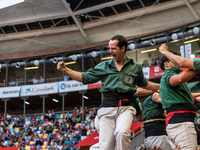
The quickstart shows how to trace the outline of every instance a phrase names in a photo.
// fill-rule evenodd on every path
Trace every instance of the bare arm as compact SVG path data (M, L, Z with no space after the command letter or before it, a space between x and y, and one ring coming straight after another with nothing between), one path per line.
M150 90L159 90L160 84L155 83L148 81L147 85L143 86L142 87L142 88Z
M137 96L145 96L153 93L153 91L152 90L148 90L141 88L137 88L137 90L135 94Z
M176 65L183 68L188 68L193 70L194 68L193 63L193 59L184 58L184 57L176 55L168 51L168 48L166 44L162 44L159 48L160 53L164 55L171 61Z
M58 62L57 67L58 70L63 72L68 76L77 81L82 82L82 73L80 72L75 71L70 69L66 67L64 62Z
M182 73L175 75L172 76L169 81L172 86L176 86L186 82L193 78L196 74L197 73L192 70L185 70L187 71L183 71Z
M192 97L199 97L200 95L200 93L191 93L192 95Z
M154 94L153 92L152 99L153 101L159 103L160 103L162 104L162 100L159 94L160 93L155 92Z

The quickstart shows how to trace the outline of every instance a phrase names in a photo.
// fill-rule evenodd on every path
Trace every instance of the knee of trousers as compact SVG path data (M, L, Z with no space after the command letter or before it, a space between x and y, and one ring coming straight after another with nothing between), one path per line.
M126 131L121 130L117 131L115 133L115 138L118 139L126 138L130 138L131 134L130 131Z

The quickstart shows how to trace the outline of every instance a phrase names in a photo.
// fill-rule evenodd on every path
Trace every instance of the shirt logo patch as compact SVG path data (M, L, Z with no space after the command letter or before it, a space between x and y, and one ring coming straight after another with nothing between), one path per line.
M125 78L125 82L131 84L133 81L132 77L128 76Z

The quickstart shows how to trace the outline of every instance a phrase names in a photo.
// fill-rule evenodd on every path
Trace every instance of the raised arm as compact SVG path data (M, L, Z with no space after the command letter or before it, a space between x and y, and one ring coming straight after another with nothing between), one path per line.
M66 67L64 62L62 61L63 62L58 62L57 67L58 70L63 72L68 76L77 81L82 82L82 73L80 72L75 71L70 69Z
M169 82L172 86L176 86L186 82L193 78L196 74L196 72L193 72L195 71L188 69L190 70L183 71L182 73L175 75L171 76L171 79L170 77Z
M194 69L193 60L193 59L184 58L184 57L176 55L168 51L168 48L166 44L162 44L159 48L160 53L164 55L171 61L176 65L183 68L188 68L193 70Z

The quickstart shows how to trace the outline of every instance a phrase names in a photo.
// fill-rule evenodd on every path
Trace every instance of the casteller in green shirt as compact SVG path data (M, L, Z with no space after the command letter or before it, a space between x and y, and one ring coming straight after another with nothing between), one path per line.
M108 61L102 62L93 68L89 69L86 73L82 71L82 78L83 84L86 84L98 82L100 80L102 81L102 85L100 91L101 92L109 92L128 93L135 93L137 88L136 89L136 85L141 87L146 85L148 81L146 78L144 78L141 64L138 63L134 61L128 56L126 54L126 59L124 64L120 71L116 69L115 63L113 57L112 59Z
M169 81L172 76L180 73L180 67L176 67L178 68L175 68L164 70L164 73L161 79L160 86L160 96L162 100L162 104L163 108L164 109L168 108L174 105L181 104L189 104L194 105L194 104L190 89L189 88L186 83L181 84L176 86L172 86Z
M200 72L200 58L194 58L193 61L194 71L196 72Z
M143 112L143 116L142 120L144 121L152 119L161 118L165 118L164 111L162 107L162 104L155 102L152 100L152 95L148 97L144 102L142 108Z

